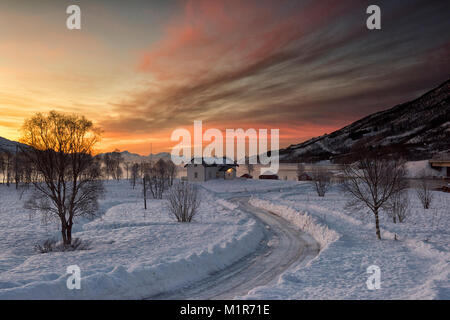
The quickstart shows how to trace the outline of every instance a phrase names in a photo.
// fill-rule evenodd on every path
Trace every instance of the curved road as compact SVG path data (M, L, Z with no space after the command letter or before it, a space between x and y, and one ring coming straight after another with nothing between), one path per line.
M284 219L269 212L252 206L248 202L248 198L236 198L231 200L238 203L241 210L250 214L265 227L265 236L256 251L222 270L200 281L174 291L147 298L150 299L232 299L236 297L243 296L256 287L266 285L277 280L280 274L284 272L288 267L295 265L303 265L317 255L319 251L319 246L311 237L295 228L292 224Z

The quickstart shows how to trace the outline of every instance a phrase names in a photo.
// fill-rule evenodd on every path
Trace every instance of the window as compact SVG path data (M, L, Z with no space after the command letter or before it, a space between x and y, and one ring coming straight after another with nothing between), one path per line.
M194 178L197 179L198 177L198 172L195 172L194 174Z

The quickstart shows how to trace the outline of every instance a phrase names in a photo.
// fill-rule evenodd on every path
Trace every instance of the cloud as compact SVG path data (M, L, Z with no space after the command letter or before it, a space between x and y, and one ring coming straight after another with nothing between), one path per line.
M448 27L448 23L443 22L432 24L428 17L431 11L439 15L441 8L419 1L409 5L421 8L426 15L419 12L410 17L400 14L407 11L408 2L381 4L388 11L384 21L385 29L377 33L368 31L365 26L365 1L238 1L200 0L185 2L182 13L170 19L160 40L149 47L138 62L137 68L140 73L147 74L150 80L147 88L111 104L120 117L107 117L101 123L107 131L154 135L166 134L169 140L171 130L181 126L191 126L194 120L201 120L218 128L251 126L257 128L264 126L285 129L294 140L296 128L300 138L302 128L309 132L314 128L317 132L328 131L368 114L414 97L419 91L431 88L448 77L448 37L436 41L434 35L440 30ZM429 67L437 72L426 74ZM431 64L429 56L437 57ZM410 27L411 33L405 32ZM422 34L414 31L423 30Z

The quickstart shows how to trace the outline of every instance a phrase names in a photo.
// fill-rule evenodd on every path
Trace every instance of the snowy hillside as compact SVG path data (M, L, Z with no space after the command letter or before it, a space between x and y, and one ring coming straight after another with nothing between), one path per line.
M359 152L377 148L382 154L392 154L403 157L409 160L419 160L430 159L433 154L450 150L450 79L437 88L432 90L415 100L399 105L387 110L370 115L343 128L330 134L315 138L300 144L292 145L285 149L280 150L280 161L291 162L301 161L307 162L332 159L339 161L340 158L351 157Z
M25 145L18 142L13 141L0 137L0 152L2 151L6 151L11 153L15 153L16 151L16 146L20 146L25 147Z

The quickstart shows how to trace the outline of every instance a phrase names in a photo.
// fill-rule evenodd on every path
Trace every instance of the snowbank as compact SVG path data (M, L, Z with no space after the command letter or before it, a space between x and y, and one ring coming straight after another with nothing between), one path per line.
M293 223L303 231L311 235L320 245L321 250L325 249L329 244L337 240L339 237L338 233L321 224L314 218L306 213L302 213L284 205L277 205L265 200L263 200L256 198L251 198L249 202L252 205L269 211L280 216Z
M80 264L82 279L81 290L68 290L66 286L67 276L63 275L49 281L36 281L17 287L0 289L0 299L144 299L168 291L174 290L179 287L201 279L216 271L222 269L237 260L255 250L262 237L261 230L253 225L249 230L231 238L227 242L212 244L205 249L191 252L185 257L165 262L147 265L139 262L139 257L134 261L117 263L103 272L84 270L82 259L73 259L73 264Z

